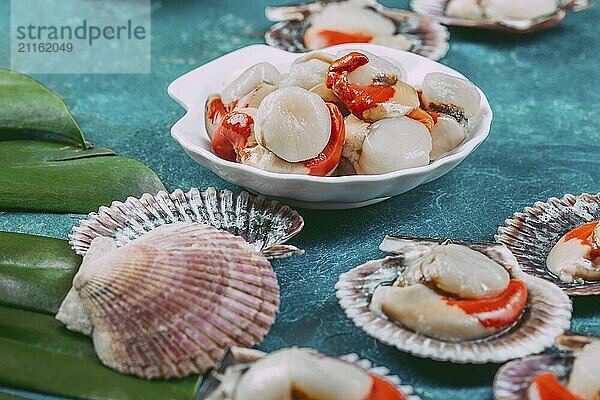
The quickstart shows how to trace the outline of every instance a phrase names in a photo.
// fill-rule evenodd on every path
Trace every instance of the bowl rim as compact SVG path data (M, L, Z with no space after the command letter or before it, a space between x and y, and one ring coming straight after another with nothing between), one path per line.
M227 168L253 174L270 180L285 181L295 180L305 182L336 184L371 182L382 182L405 176L414 176L435 171L444 165L462 161L489 136L493 119L493 112L485 94L478 86L477 89L481 96L482 117L478 124L478 128L470 138L458 146L454 152L437 159L425 166L403 169L383 174L371 175L327 176L318 176L295 174L278 173L266 171L239 163L225 160L200 145L191 143L179 129L181 123L191 117L192 105L186 99L185 94L181 93L179 87L183 82L189 80L192 74L197 74L199 69L211 64L221 63L235 56L239 56L244 53L267 52L265 59L269 57L267 53L290 56L296 59L300 55L262 44L254 44L239 49L219 57L180 76L170 83L167 89L167 94L187 112L171 126L171 137L187 151L199 156L212 163ZM393 49L383 46L368 44L358 43L332 46L319 50L327 52L335 52L340 50L360 48L375 54L378 52L402 54L401 56L436 64L446 70L450 71L456 76L467 79L463 74L440 63L414 53ZM200 129L207 135L206 129L203 125Z

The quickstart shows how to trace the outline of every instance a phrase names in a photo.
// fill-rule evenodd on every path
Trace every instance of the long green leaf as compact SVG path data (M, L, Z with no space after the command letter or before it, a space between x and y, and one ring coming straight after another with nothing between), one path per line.
M65 240L16 233L0 232L0 304L53 314L57 312L59 305L71 286L71 281L81 262L81 257L76 255Z
M90 339L85 336L66 331L58 321L48 315L0 306L0 385L59 396L82 399L117 399L121 400L154 399L192 399L196 388L198 377L191 377L181 380L159 380L149 381L122 374L105 367L97 360Z
M23 398L15 395L13 395L6 393L0 392L0 400L14 400L21 399Z
M15 140L0 142L0 210L10 210L67 213L86 213L97 210L101 205L109 205L114 200L123 200L130 196L138 197L147 192L154 193L165 188L155 173L141 162L128 158L116 156L112 150L105 148L84 149L49 141Z
M58 96L32 78L14 71L0 69L0 140L4 137L14 138L14 134L20 134L42 132L60 136L63 140L86 147L85 139L82 132L64 103Z

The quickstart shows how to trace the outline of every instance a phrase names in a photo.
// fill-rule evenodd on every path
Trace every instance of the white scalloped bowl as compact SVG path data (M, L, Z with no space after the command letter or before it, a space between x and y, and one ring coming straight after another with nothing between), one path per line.
M266 61L272 63L283 72L287 72L288 66L299 55L264 45L251 45L227 54L187 73L173 81L168 88L168 94L188 112L171 127L172 136L193 159L225 180L262 194L286 199L286 202L307 208L326 208L331 209L354 208L375 203L406 192L422 184L435 180L450 171L469 155L488 136L493 114L486 97L481 91L481 119L465 141L457 148L426 166L401 170L379 175L359 175L335 177L322 177L291 174L274 173L222 159L213 153L209 137L204 127L204 111L206 99L210 94L218 92L247 68L256 63ZM407 71L407 82L419 88L425 75L432 72L442 72L461 77L460 73L439 63L415 54L370 44L347 44L327 48L322 51L334 54L343 49L362 49L397 61L403 64Z

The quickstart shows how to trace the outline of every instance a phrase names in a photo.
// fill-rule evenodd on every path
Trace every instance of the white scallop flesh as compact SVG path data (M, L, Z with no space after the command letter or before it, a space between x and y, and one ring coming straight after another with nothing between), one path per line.
M486 0L485 11L487 17L496 18L530 19L554 13L557 9L557 4L556 0L529 0L525 1L521 0Z
M375 290L369 308L376 313L382 313L391 319L399 322L411 329L424 335L450 341L471 340L488 336L496 331L484 327L477 318L464 312L461 308L447 304L440 295L433 290L422 284L415 284L407 287L385 286L380 286Z
M244 151L239 153L238 160L241 164L251 166L266 171L277 173L294 174L307 175L309 171L302 163L290 163L278 157L270 151L257 143L253 128L251 136L249 137ZM243 112L255 119L257 110L252 108L248 108L237 110Z
M372 124L370 130L364 141L358 164L355 168L359 174L381 174L409 168L427 165L430 161L429 156L432 146L431 135L423 124L407 117L383 119Z
M328 64L335 60L335 57L328 53L318 50L315 50L308 52L294 60L291 65L297 64L301 64L307 61L314 60L319 60Z
M566 241L566 234L553 247L547 257L546 261L546 265L550 272L559 277L560 280L566 283L571 283L579 279L596 280L600 280L600 264L593 261L588 258L591 247L588 243L583 242L577 238ZM600 223L593 234L596 239L600 238ZM600 247L600 242L595 246Z
M594 341L583 348L574 361L570 375L568 385L569 390L586 400L595 400L600 398L600 380L599 376L600 366L600 341Z
M320 59L314 58L298 63L294 63L290 65L289 73L283 78L280 86L285 87L296 86L308 90L320 84L324 83L325 77L328 71L330 64Z
M237 103L234 109L247 108L257 109L264 98L269 94L276 90L277 86L269 84L270 83L263 82L247 94L241 97Z
M281 79L281 75L277 68L271 64L266 62L261 62L250 67L244 71L241 75L224 87L220 94L225 105L231 104L234 101L239 99L249 93L258 86L263 83L268 83L277 86Z
M394 22L390 19L373 10L365 7L370 3L364 0L351 0L326 5L319 13L314 14L311 18L311 26L320 30L332 30L341 32L356 33L362 33L370 35L392 35L396 30Z
M349 363L336 359L318 355L307 349L290 348L274 352L259 360L241 377L234 391L233 400L294 400L292 393L301 394L302 398L325 400L363 400L370 394L372 386L372 378L360 368Z
M502 293L509 287L510 276L506 269L485 255L466 246L454 244L436 245L431 252L414 265L407 268L399 278L399 284L408 285L420 282L428 282L444 292L463 299L477 299L496 296Z
M345 107L345 106L332 90L328 88L324 83L320 83L309 90L311 92L316 94L320 96L324 101L329 102L336 104L341 112Z
M352 114L350 114L344 119L345 127L345 140L342 153L343 156L353 163L358 163L363 144L369 130L370 124L361 120Z
M441 114L440 115L431 133L432 141L432 148L430 155L431 160L434 160L438 158L442 155L456 148L463 142L467 135L467 131L464 126L457 122L454 118Z
M290 163L278 157L273 153L259 144L255 144L255 145L247 147L239 160L241 164L251 166L266 171L277 173L291 174L308 175L309 171L302 163Z
M393 84L394 94L390 99L364 111L361 116L362 119L368 122L375 122L385 118L400 117L404 116L419 107L420 103L418 94L415 88L405 82L398 80Z
M450 0L447 4L445 11L446 15L454 17L472 19L478 19L483 18L483 10L479 4L481 0Z
M400 80L405 80L407 75L405 68L399 61L388 58L380 57L370 52L358 49L351 49L341 51L336 54L336 58L340 58L349 53L356 52L366 55L370 61L367 64L362 66L347 74L348 81L359 85L366 86L371 85L375 77L382 75L392 75L396 77Z
M293 87L277 89L267 96L261 103L255 117L255 134L258 142L279 157L289 162L296 162L308 160L317 156L325 147L329 140L331 132L331 119L328 107L318 95L301 88Z
M410 50L413 46L412 41L405 36L401 34L397 34L395 35L380 35L376 36L372 39L370 43L384 46L400 50L406 51Z
M434 72L426 75L423 81L423 97L426 103L438 103L456 106L463 111L466 118L470 118L474 116L479 112L481 100L481 96L474 84L465 79L438 72Z

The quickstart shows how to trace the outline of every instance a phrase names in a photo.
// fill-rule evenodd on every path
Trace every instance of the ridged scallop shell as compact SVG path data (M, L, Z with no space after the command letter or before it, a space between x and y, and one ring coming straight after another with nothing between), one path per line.
M565 333L557 338L556 343L556 347L563 352L555 354L547 354L536 356L531 356L509 362L501 367L496 373L493 384L495 400L521 400L525 398L525 393L531 382L534 377L544 372L553 372L561 382L566 382L571 372L577 353L586 345L600 338L593 336L588 336L571 333Z
M531 356L509 362L501 367L495 375L493 386L495 400L521 400L525 398L525 393L531 382L534 377L544 372L552 372L563 382L567 379L572 367L575 356L571 353L567 354L546 354L535 356Z
M86 257L73 281L73 286L57 315L58 319L72 329L72 322L78 324L87 315L92 329L81 329L81 324L75 329L92 335L96 352L102 363L121 372L149 379L182 377L202 372L215 365L230 346L252 347L261 341L270 329L279 307L279 288L276 276L268 260L240 237L204 224L180 222L162 226L121 247L117 247L112 239L98 237L90 249L90 257ZM73 312L81 303L84 307L84 316Z
M568 283L563 282L546 268L546 258L550 251L565 233L585 223L600 219L600 193L594 195L584 194L577 196L569 194L560 199L552 197L545 202L537 202L531 207L527 207L521 212L515 213L512 219L507 219L504 226L499 227L495 237L496 241L507 246L517 259L524 273L553 282L571 296L600 295L600 281L588 281Z
M404 35L412 42L413 46L409 51L437 61L447 54L449 47L449 33L447 28L430 19L405 10L386 8L375 1L370 1L369 6L384 16L392 20L396 26L396 32ZM318 1L313 3L305 3L279 7L266 7L265 14L270 21L281 21L270 28L265 35L265 39L268 45L288 51L300 53L309 51L304 43L304 33L310 25L310 15L318 12L328 3L324 1Z
M204 223L242 237L269 258L280 258L302 253L302 251L284 243L303 229L304 222L301 216L289 207L274 201L267 200L262 196L254 196L244 192L237 194L227 190L218 191L210 186L204 192L194 188L185 193L179 189L170 194L162 191L155 195L145 194L140 198L129 197L125 202L114 201L110 207L101 207L97 213L90 213L87 219L81 220L79 226L74 227L68 241L77 254L84 255L95 237L102 236L114 238L119 246L131 241L159 226L179 221Z
M493 19L489 18L479 19L458 18L446 15L445 11L448 0L411 0L410 5L411 9L419 14L433 19L445 25L471 27L482 29L501 30L517 33L528 33L545 29L551 28L559 24L565 17L569 10L578 11L589 8L592 4L587 0L557 0L557 8L554 13L544 16L528 19Z
M196 398L210 400L232 400L227 397L223 396L220 389L225 371L229 368L240 368L242 371L248 368L254 362L264 357L267 353L255 350L240 348L231 348L225 355L218 364L203 380L196 393ZM421 400L421 398L414 393L414 389L410 386L402 383L399 377L391 374L390 370L385 367L373 366L372 362L366 359L362 359L355 353L345 355L337 357L342 360L353 364L361 368L368 373L378 376L385 379L396 386L409 400Z
M475 363L500 362L541 352L552 345L556 337L569 327L572 311L572 302L555 284L524 274L520 269L516 259L505 246L497 243L453 240L450 242L467 246L488 256L506 268L512 277L525 281L528 289L528 300L523 314L514 326L493 336L473 341L450 342L426 336L408 329L401 324L371 311L369 305L373 291L379 285L393 282L405 268L404 257L400 252L382 259L370 261L342 274L335 287L340 306L356 326L381 342L419 357L458 363ZM438 239L403 237L387 237L399 243L404 242L408 248L419 244L423 245L446 242L446 239Z

